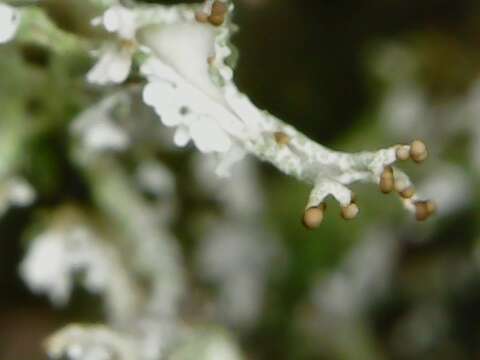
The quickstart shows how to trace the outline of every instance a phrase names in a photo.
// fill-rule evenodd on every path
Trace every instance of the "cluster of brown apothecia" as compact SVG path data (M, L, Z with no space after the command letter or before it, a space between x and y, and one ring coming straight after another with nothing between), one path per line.
M392 166L386 166L379 178L379 187L381 192L385 194L389 194L396 191L401 198L413 205L415 212L415 216L418 221L424 221L431 217L437 210L436 204L430 200L419 200L415 199L416 192L412 184L405 186L402 182L395 178L395 172ZM416 140L409 145L399 145L396 149L396 156L397 160L405 161L410 159L417 163L420 163L426 160L428 156L428 151L426 146L422 141ZM323 222L326 210L326 204L322 202L319 206L311 207L305 211L302 221L305 227L309 229L315 229ZM360 211L353 194L351 203L341 209L341 216L346 220L351 220L357 217Z
M318 228L323 221L327 207L325 203L321 203L319 206L311 207L305 211L302 221L303 225L308 229L312 230ZM356 198L354 194L352 194L352 200L350 204L346 206L341 208L341 217L346 220L352 220L357 217L360 211L358 206L356 202Z
M426 146L421 140L415 140L408 146L398 146L396 152L397 159L404 161L411 159L417 163L421 163L427 159L428 155L428 151ZM381 177L380 185L382 192L387 193L397 190L399 194L403 199L410 200L414 198L415 194L415 190L412 185L402 188L397 188L392 167L387 167ZM415 207L415 216L418 221L425 221L436 212L436 205L432 200L422 201L414 200L412 202Z
M196 12L195 17L198 22L203 23L209 23L214 26L220 26L224 23L226 15L228 11L228 4L223 1L215 0L212 5L210 14L208 14L204 11L201 10Z

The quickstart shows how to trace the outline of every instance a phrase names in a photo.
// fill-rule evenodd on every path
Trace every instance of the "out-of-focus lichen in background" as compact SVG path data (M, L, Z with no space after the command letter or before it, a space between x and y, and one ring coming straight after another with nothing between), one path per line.
M420 172L414 164L407 167L421 191L440 205L437 215L426 223L416 223L394 200L370 186L354 186L362 210L357 220L346 222L340 218L338 205L329 202L329 216L317 231L305 231L299 219L309 188L252 158L239 163L230 179L218 179L214 174L210 159L191 149L181 151L172 144L171 133L141 101L141 80L133 78L106 91L87 84L84 77L95 61L81 43L65 48L47 47L26 38L0 46L0 356L1 360L46 359L44 343L49 336L73 323L48 344L54 356L76 359L109 359L103 348L111 348L141 359L160 359L165 353L175 359L475 359L480 357L480 46L480 5L479 1L325 0L237 0L235 18L241 30L233 39L241 52L235 80L260 108L266 108L322 144L349 152L423 139L429 146L431 156ZM98 36L88 22L92 14L79 0L44 0L42 4L59 28L88 39ZM54 354L73 338L81 344L98 341L98 348L68 348L68 354Z

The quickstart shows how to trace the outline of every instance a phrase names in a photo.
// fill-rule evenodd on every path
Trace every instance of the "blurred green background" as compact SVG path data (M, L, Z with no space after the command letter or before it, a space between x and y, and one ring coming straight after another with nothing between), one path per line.
M414 179L428 188L429 181L445 180L445 186L436 187L446 209L428 223L415 223L394 197L385 197L372 185L355 186L362 214L353 222L342 221L336 204L329 204L328 217L319 229L310 233L299 224L309 187L286 177L268 165L260 165L260 181L266 193L265 221L274 229L285 252L284 259L272 263L274 276L268 281L263 310L255 326L236 333L247 359L480 359L479 184L480 177L478 115L474 105L480 98L474 91L480 79L480 2L472 0L451 1L443 0L406 1L398 0L238 0L236 19L241 28L234 40L241 53L236 75L238 85L253 101L327 146L346 151L371 150L421 137L431 148L431 157L425 166L407 166ZM99 96L99 90L87 87L83 76L94 62L86 51L56 53L46 48L24 42L0 46L0 123L4 132L1 142L21 134L21 172L37 191L37 199L31 207L10 209L0 220L0 358L7 360L43 359L40 342L57 328L71 321L99 321L103 318L99 298L77 289L68 308L56 310L45 299L32 295L18 276L18 265L25 252L29 232L37 221L62 204L75 204L85 208L92 207L92 194L83 172L71 162L69 128L72 119ZM166 154L160 149L156 154L177 173L182 214L174 225L189 265L196 247L195 228L188 220L203 209L214 206L190 189L187 164L194 151ZM81 33L82 21L68 5L60 2L46 1L51 12L69 31ZM134 155L122 157L126 164L136 160ZM187 267L195 279L194 266Z

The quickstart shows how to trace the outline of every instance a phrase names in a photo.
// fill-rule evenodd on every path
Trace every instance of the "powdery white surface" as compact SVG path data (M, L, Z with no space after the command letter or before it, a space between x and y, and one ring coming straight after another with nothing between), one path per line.
M14 8L6 4L0 2L0 43L5 43L13 39L17 31L18 27L20 23L20 13Z

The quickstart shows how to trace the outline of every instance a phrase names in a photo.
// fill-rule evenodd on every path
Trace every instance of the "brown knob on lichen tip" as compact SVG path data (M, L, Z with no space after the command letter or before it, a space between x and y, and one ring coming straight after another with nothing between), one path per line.
M404 199L411 199L415 194L415 190L413 186L409 186L399 192L400 196Z
M387 194L391 193L394 189L394 181L393 177L381 177L380 182L380 189L382 193Z
M200 23L207 23L208 21L209 15L203 11L199 10L200 11L195 12L195 20Z
M274 133L274 137L277 144L282 146L287 145L290 141L290 137L285 133L281 131L279 131Z
M423 162L428 157L428 153L426 145L421 141L419 140L414 140L410 146L410 155L413 160L418 163Z
M436 212L437 208L435 203L431 201L417 201L419 202L415 202L415 216L418 222L419 221L424 221L428 219L432 215Z
M305 227L310 230L316 229L320 226L324 219L325 210L325 206L323 204L317 207L312 207L306 210L303 217L302 222Z
M228 5L225 2L217 0L213 2L211 10L211 14L214 15L219 15L223 16L227 13L228 9Z
M358 205L352 202L352 203L345 207L342 207L341 215L343 219L347 220L351 220L357 217L360 211Z
M410 157L410 152L408 147L399 145L396 149L396 158L399 160L404 161L409 159Z
M225 19L223 15L213 15L213 14L208 17L208 22L214 26L218 26L217 27L222 25L223 24Z
M383 172L380 177L380 182L379 184L381 192L385 194L391 193L394 189L395 187L395 183L393 169L391 166L386 166Z

